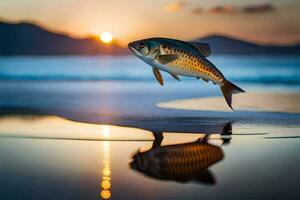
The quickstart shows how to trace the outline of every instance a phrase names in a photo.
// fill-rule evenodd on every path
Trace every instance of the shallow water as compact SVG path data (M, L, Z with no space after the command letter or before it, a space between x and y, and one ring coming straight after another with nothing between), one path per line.
M194 79L184 79L181 83L164 73L166 83L163 88L156 82L150 67L133 57L0 57L0 199L164 199L299 199L300 161L299 150L300 114L267 112L237 111L228 113L204 111L169 110L155 107L156 103L178 99L217 96L222 94L217 86ZM259 57L221 56L210 58L228 78L247 91L259 92L286 91L299 91L300 63L299 57ZM165 136L161 143L161 132ZM153 132L157 137L154 141ZM77 121L70 121L65 118Z
M299 186L300 175L299 166L300 162L299 149L300 142L299 137L300 126L287 126L234 124L227 128L225 132L218 132L209 136L208 140L203 139L206 134L188 134L164 133L164 138L160 147L158 139L153 147L153 137L150 132L139 129L105 125L96 125L73 122L57 117L5 117L0 119L0 199L7 199L200 199L298 199L300 195ZM111 141L121 139L128 141ZM197 140L202 137L202 141Z
M73 56L61 56L59 57L51 56L49 57L0 57L0 80L61 81L99 81L103 80L120 81L155 82L152 72L151 67L141 61L133 56L91 56L87 57ZM283 55L279 56L227 56L212 56L208 59L213 62L222 73L230 80L236 83L241 84L283 85L288 85L299 88L300 84L300 57ZM168 83L177 81L163 72L163 77ZM186 82L195 82L195 78L190 78L180 77Z

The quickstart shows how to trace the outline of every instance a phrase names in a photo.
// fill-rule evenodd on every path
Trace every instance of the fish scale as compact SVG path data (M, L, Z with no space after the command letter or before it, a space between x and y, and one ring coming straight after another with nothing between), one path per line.
M212 165L218 162L223 159L224 155L222 150L220 147L210 144L205 141L203 142L198 141L196 142L163 146L153 148L145 152L139 152L133 156L134 160L130 163L131 167L148 175L156 178L163 179L171 179L185 182L189 180L197 180L202 181L205 183L214 183L213 177L208 169Z
M171 54L175 54L180 55L178 59L168 63L168 66L175 68L179 73L181 72L188 76L196 76L205 78L214 82L214 83L218 83L222 82L224 78L222 74L208 62L206 62L202 61L203 57L199 56L199 52L192 51L189 49L185 50L181 50L185 48L186 47L177 48L176 46L175 48L170 45L161 44L160 47L160 52L162 55ZM195 54L197 55L193 55L193 53Z

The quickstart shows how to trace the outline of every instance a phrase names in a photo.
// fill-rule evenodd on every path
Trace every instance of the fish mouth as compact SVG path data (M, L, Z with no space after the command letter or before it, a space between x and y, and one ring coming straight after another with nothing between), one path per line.
M134 54L136 53L133 51L136 51L133 46L131 41L129 44L128 42L128 49Z
M140 57L140 55L139 51L135 49L132 42L130 43L128 43L128 48L132 54L136 55L136 56Z
M129 163L131 169L137 169L137 165L135 161L133 159L133 161Z
M129 42L131 43L127 43L129 44L127 45L130 50L132 47L132 42Z

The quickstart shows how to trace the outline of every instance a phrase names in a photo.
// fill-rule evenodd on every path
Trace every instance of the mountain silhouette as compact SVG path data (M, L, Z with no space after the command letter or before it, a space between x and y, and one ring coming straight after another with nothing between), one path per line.
M124 54L128 54L128 50L119 46L115 44L111 45L106 45L94 38L75 39L65 35L51 32L44 29L35 25L28 23L21 23L15 24L0 22L0 55L87 55L110 54L115 55Z
M116 42L110 45L106 45L102 43L97 39L91 37L80 39L73 38L66 35L52 32L30 23L18 23L14 24L12 23L0 22L0 55L125 55L129 54L128 48L120 47ZM213 55L220 54L245 55L277 55L281 54L300 55L300 45L288 46L279 46L259 45L257 44L219 35L215 35L195 40L207 43L211 45Z
M214 35L198 39L194 41L197 41L207 43L211 46L212 54L213 55L218 54L241 55L283 55L281 54L299 55L300 53L300 45L287 46L269 45L261 45L229 37L222 36L218 35Z

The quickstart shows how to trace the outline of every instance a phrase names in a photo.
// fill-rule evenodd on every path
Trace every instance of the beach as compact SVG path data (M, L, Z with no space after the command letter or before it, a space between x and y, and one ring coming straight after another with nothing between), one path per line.
M1 58L0 63L3 65L0 84L0 150L1 154L0 175L0 197L4 199L197 199L296 199L300 195L298 187L300 178L299 170L300 158L298 154L300 119L298 102L300 88L295 77L299 73L299 58L288 58L278 66L273 66L274 58L258 58L252 64L277 68L273 75L254 81L256 71L239 69L243 63L249 63L246 57L218 57L214 60L221 65L229 78L248 92L234 97L233 104L235 111L229 111L218 87L202 81L186 79L178 82L165 74L167 84L163 87L156 83L150 69L130 57L114 58L72 58ZM13 69L19 65L24 65L26 70L18 73ZM46 70L33 74L42 62ZM192 149L194 154L181 156L187 149ZM241 79L235 74L230 74L232 67L235 72L238 68ZM285 70L294 71L290 77ZM260 74L267 75L266 69ZM207 158L202 157L212 151ZM278 78L277 73L285 74ZM163 138L153 136L162 134ZM163 156L173 152L172 156ZM52 74L46 73L49 68Z
M235 103L234 106L234 110L244 110L260 112L270 112L293 113L300 113L299 103L300 99L300 93L296 92L290 92L264 93L244 93L238 94L233 97ZM234 111L224 104L224 100L222 96L220 97L213 97L194 99L190 99L158 103L157 106L163 108L175 109L198 110L216 111L223 112L230 112Z
M298 187L299 175L298 167L300 160L298 155L299 139L299 126L261 125L230 125L231 129L229 136L220 131L210 135L208 142L216 147L223 155L222 159L214 163L208 168L212 176L213 183L205 181L198 177L201 173L201 169L193 174L188 173L183 176L183 180L170 176L164 178L164 174L156 176L147 175L148 171L141 166L137 169L130 166L137 152L145 152L153 149L153 137L151 132L139 129L101 125L84 124L56 117L9 116L0 118L1 143L1 156L1 197L9 199L80 199L84 198L93 199L187 199L197 199L201 198L212 199L225 199L242 198L246 194L250 199L254 198L265 199L294 199L299 193ZM161 146L154 150L159 152L170 145L180 149L182 145L188 145L204 137L205 133L190 134L186 133L164 133L164 139ZM176 161L183 158L179 155L168 159ZM172 170L176 170L176 165L170 166ZM11 128L7 128L10 123L15 125ZM192 166L186 170L195 170ZM149 165L155 169L155 165Z

